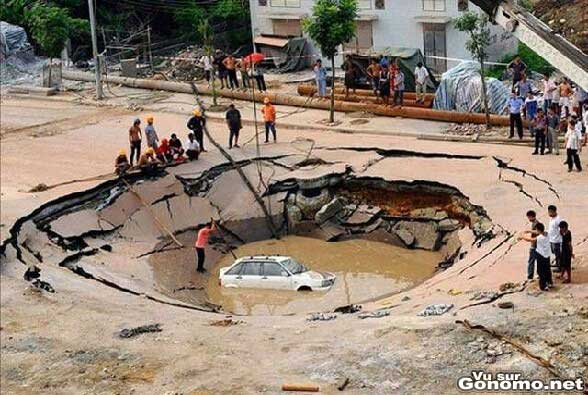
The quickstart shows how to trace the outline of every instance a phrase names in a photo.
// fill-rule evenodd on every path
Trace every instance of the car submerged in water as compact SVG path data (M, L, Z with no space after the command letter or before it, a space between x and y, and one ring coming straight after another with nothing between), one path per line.
M227 288L259 288L283 290L308 291L328 291L334 283L336 276L331 273L312 271L291 257L285 256L251 256L237 259L231 266L220 269L220 285Z

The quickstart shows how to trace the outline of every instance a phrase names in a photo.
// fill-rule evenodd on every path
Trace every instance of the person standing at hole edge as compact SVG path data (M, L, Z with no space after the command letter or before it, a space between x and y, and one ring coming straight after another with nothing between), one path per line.
M136 161L138 162L141 156L141 147L142 133L140 127L141 122L139 118L136 118L133 123L133 126L129 130L130 155L130 166L133 167L133 160L136 156Z
M154 116L150 116L146 119L148 124L145 128L145 134L147 139L147 143L148 147L153 148L153 150L157 151L159 142L159 139L156 131L154 127Z
M550 217L550 221L548 226L548 230L549 240L551 244L551 250L555 257L555 272L561 272L561 267L560 263L561 261L561 250L562 236L560 232L559 227L561 220L560 216L558 214L556 205L548 205L548 216Z
M537 258L536 248L537 244L536 241L532 241L530 247L528 260L527 271L527 278L530 282L534 277L535 266ZM538 235L537 230L537 225L541 223L537 219L536 213L533 209L526 212L526 216L531 225L531 229L523 233L534 237Z
M269 134L271 130L273 137L275 143L276 141L276 129L275 125L276 119L276 111L275 107L271 104L270 100L267 96L264 100L264 107L262 107L261 111L264 117L265 125L265 143L269 143Z
M539 278L539 288L543 291L548 291L553 284L552 275L550 265L550 256L551 254L549 237L547 232L545 232L545 228L542 223L538 223L536 227L536 235L529 234L525 234L519 237L519 240L524 240L536 244L536 251L537 271Z
M192 131L198 143L200 148L200 152L207 152L204 147L203 140L203 129L205 125L205 120L200 110L195 108L192 113L193 115L189 120L187 124L187 128Z
M576 258L573 252L572 235L567 222L562 220L559 225L560 234L562 235L562 241L561 264L561 271L560 278L563 279L563 283L571 283L571 272L572 258Z
M205 249L208 244L210 233L216 230L216 226L213 220L198 231L197 237L195 243L196 254L197 262L197 272L203 273L207 270L204 268L205 258Z
M230 104L229 109L226 113L226 119L227 125L229 129L229 149L232 149L233 145L233 138L234 140L234 147L239 148L238 141L239 137L239 133L242 128L242 121L240 112L236 109L234 104Z

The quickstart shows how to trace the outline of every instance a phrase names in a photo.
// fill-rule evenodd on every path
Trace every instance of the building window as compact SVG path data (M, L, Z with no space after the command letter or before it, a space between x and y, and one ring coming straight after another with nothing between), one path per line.
M258 5L261 6L267 6L267 0L258 0Z
M373 42L372 21L356 21L356 32L354 38L349 42L344 44L344 50L348 52L352 52L357 53L365 52L373 48Z
M300 20L292 19L277 19L273 21L273 29L274 35L289 37L291 36L298 37L302 36L302 33Z
M423 4L423 10L426 11L445 11L446 9L446 0L422 0Z
M300 0L270 0L270 5L273 7L285 7L296 8L300 8Z
M381 10L385 9L385 0L375 0L375 9Z
M445 72L447 69L447 62L446 58L447 54L446 48L447 44L446 39L446 24L431 24L425 23L423 24L424 42L424 53L426 65L434 72L439 74Z
M463 12L468 11L469 7L469 0L458 0L458 11Z
M358 0L358 9L371 9L371 0Z

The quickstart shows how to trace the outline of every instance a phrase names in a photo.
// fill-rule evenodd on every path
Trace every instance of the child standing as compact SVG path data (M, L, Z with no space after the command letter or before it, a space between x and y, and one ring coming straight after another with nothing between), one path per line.
M567 222L562 220L559 225L560 234L562 235L562 241L561 264L561 271L560 278L562 278L564 283L571 283L571 270L572 258L576 258L573 252L572 235ZM565 273L568 276L564 276Z

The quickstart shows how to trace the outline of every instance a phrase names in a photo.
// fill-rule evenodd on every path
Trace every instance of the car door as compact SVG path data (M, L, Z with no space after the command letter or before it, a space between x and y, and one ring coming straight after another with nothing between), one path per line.
M274 289L291 289L291 277L285 269L281 265L276 262L264 262L262 268L262 272L261 283L263 288Z
M234 266L225 272L222 276L222 283L224 287L234 288L242 286L242 279L241 272L245 264L241 263Z
M241 278L241 287L246 288L262 288L261 278L261 274L262 263L254 261L249 261L244 263L244 266L240 274Z

